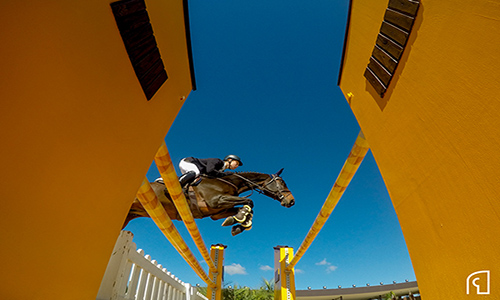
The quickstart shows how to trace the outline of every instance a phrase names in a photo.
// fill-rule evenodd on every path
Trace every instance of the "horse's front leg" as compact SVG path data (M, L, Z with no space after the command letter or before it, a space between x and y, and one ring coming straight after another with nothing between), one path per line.
M210 218L213 220L217 220L233 216L238 213L239 208L233 207L231 208L229 208L217 213L210 215Z
M247 205L251 207L249 208L253 208L254 205L252 200L248 198L236 196L227 195L223 195L215 199L215 201L207 201L207 204L212 207L225 208L231 208L235 206L242 205ZM212 202L217 202L215 203L210 203Z
M231 196L224 196L219 200L221 200L220 204L230 204L234 207L235 205L239 205L243 204L233 216L227 217L221 226L230 226L235 224L239 224L232 227L231 233L234 236L246 230L250 230L252 225L252 221L253 213L252 215L253 201L250 199L241 197Z

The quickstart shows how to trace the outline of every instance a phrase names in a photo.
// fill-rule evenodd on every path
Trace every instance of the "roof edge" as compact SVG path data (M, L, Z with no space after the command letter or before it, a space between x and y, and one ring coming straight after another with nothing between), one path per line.
M340 86L345 57L347 45L347 41L349 32L350 24L352 9L352 4L353 0L349 0L348 14L347 16L345 33L342 53L338 77L337 86Z
M297 290L296 292L297 296L302 298L307 297L330 296L341 295L361 294L368 293L379 292L403 289L419 288L416 281L410 281L412 282L396 283L382 285L370 286L357 287L349 288L327 289L307 290Z
M192 91L196 90L196 82L194 66L194 61L192 48L191 35L190 25L189 14L188 0L183 0L184 21L185 25L186 40L187 46L188 56L190 71L192 87Z

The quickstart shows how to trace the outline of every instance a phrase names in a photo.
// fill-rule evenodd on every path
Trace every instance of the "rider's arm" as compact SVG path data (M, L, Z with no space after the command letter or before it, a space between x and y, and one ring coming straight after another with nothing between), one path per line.
M206 164L206 171L207 175L215 175L216 172L222 172L222 170L224 166L224 162L221 160L217 158L207 158L209 159L204 159L204 163Z

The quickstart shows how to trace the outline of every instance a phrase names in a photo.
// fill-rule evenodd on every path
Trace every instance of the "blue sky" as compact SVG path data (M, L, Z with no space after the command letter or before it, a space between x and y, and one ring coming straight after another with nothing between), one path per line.
M273 279L273 246L288 245L297 250L315 219L338 175L360 130L358 124L337 84L346 21L348 1L323 0L307 1L213 1L189 0L197 90L190 94L165 139L174 163L187 156L223 158L227 154L238 154L245 164L237 170L273 173L284 167L283 178L296 198L296 206L285 209L276 201L256 193L251 197L255 202L253 228L235 237L230 236L230 227L221 227L222 220L216 221L210 219L196 220L206 245L222 243L228 246L225 258L225 283L258 287L264 278ZM397 217L373 156L370 151L336 208L316 239L295 268L297 289L316 288L386 283L394 281L416 280ZM203 284L149 218L133 220L125 229L133 232L136 244L184 282ZM173 221L199 260L203 260L182 223ZM151 181L160 176L154 164L147 175Z

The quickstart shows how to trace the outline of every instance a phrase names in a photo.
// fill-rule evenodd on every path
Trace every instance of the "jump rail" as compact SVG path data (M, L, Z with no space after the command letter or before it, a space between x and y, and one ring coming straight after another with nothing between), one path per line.
M202 238L186 200L181 186L178 181L177 175L168 151L167 145L163 142L155 157L155 163L162 177L176 208L187 228L192 238L207 264L212 272L216 272L217 269L213 262Z
M151 299L180 300L209 300L189 284L183 282L169 272L155 261L148 255L144 256L144 250L136 250L136 245L132 242L133 237L132 233L128 231L122 231L115 245L112 255L105 272L96 300L147 300Z
M213 300L219 300L223 297L221 291L223 271L223 257L226 246L222 245L212 245L210 254L209 254L195 222L190 208L187 203L182 188L179 183L172 161L165 143L163 142L155 157L155 162L167 188L176 208L180 215L187 229L201 254L209 267L209 277L212 281L208 283L207 295Z
M193 269L202 280L210 287L216 288L215 283L209 278L175 227L172 221L159 201L148 180L145 177L137 194L137 197L149 215L174 247L179 253Z
M294 267L302 257L316 237L324 225L355 174L369 149L369 146L361 130L355 143L341 171L324 204L304 240L300 246L294 257L293 249L287 246L279 246L274 248L275 254L275 289L274 296L275 300L295 300L295 290Z
M318 215L305 238L295 255L287 266L287 270L291 270L298 262L302 257L324 225L346 189L359 167L369 149L369 146L362 132L360 131L355 143L338 177Z

